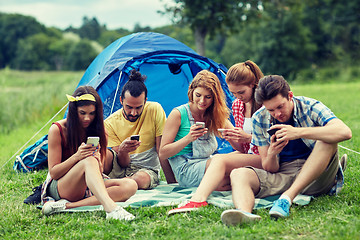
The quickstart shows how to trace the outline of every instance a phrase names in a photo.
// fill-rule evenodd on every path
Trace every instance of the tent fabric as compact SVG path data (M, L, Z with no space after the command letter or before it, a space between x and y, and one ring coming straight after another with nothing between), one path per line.
M88 67L78 85L78 86L87 85L93 86L99 94L104 104L104 119L122 107L119 100L122 88L127 81L132 69L136 69L142 74L147 76L145 83L148 89L148 101L155 101L160 103L164 109L167 117L171 111L175 107L188 102L187 91L189 85L196 74L201 70L206 69L214 73L219 79L226 96L227 105L231 110L231 104L234 99L229 91L225 81L226 67L198 54L186 45L168 36L159 33L147 32L139 32L123 37L115 41L102 51ZM232 115L230 120L234 123Z

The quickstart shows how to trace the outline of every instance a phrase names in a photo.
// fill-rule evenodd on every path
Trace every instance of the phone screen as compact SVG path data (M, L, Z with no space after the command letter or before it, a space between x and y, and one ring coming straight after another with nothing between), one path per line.
M139 141L140 136L138 135L132 135L130 138L130 140L135 140Z
M98 146L99 142L99 137L88 137L87 140L87 144L91 144L96 147Z
M197 126L201 126L201 128L205 128L205 123L203 122L197 122L195 123Z
M278 129L268 129L267 132L268 132L270 136L274 135L276 131L280 130Z

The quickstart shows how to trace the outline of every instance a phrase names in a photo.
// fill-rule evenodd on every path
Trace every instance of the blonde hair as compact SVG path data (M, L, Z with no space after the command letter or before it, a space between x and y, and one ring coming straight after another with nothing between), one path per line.
M247 61L240 63L235 64L229 68L229 69L226 76L226 80L227 84L241 85L245 85L249 86L252 84L254 85L253 90L253 94L252 99L253 103L252 106L251 115L262 106L256 102L254 96L255 90L259 83L259 80L264 77L264 75L259 67L255 63L250 60L247 60Z
M216 133L216 135L220 135L217 131L218 128L224 128L226 120L229 118L229 110L226 104L225 95L222 88L219 80L217 76L213 73L207 70L202 70L195 76L189 87L188 92L189 101L193 103L193 93L196 88L201 87L206 89L211 92L213 98L213 102L211 106L206 110L205 115L205 123L210 132Z

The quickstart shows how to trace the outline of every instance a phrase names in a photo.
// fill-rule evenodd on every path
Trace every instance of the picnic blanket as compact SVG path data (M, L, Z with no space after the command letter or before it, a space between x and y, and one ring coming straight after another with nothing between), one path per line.
M146 207L152 207L175 206L191 198L192 194L196 191L197 187L189 188L183 188L176 184L166 184L165 182L161 182L156 188L149 190L138 190L135 195L134 195L125 202L117 202L118 206L135 208ZM214 191L209 197L207 201L208 203L221 208L234 208L232 200L231 191ZM278 199L280 195L276 195L261 199L256 199L254 209L267 208L271 207L274 201ZM100 204L96 206L87 206L63 210L65 212L76 212L93 211L104 210ZM293 202L298 205L308 205L312 198L313 197L304 195L298 195Z

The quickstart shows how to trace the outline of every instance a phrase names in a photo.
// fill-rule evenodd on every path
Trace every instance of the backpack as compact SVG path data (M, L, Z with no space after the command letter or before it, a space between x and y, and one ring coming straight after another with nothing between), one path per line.
M48 135L45 135L32 145L28 147L19 155L17 155L14 164L13 169L16 171L29 172L34 170L38 170L47 167L48 153Z

